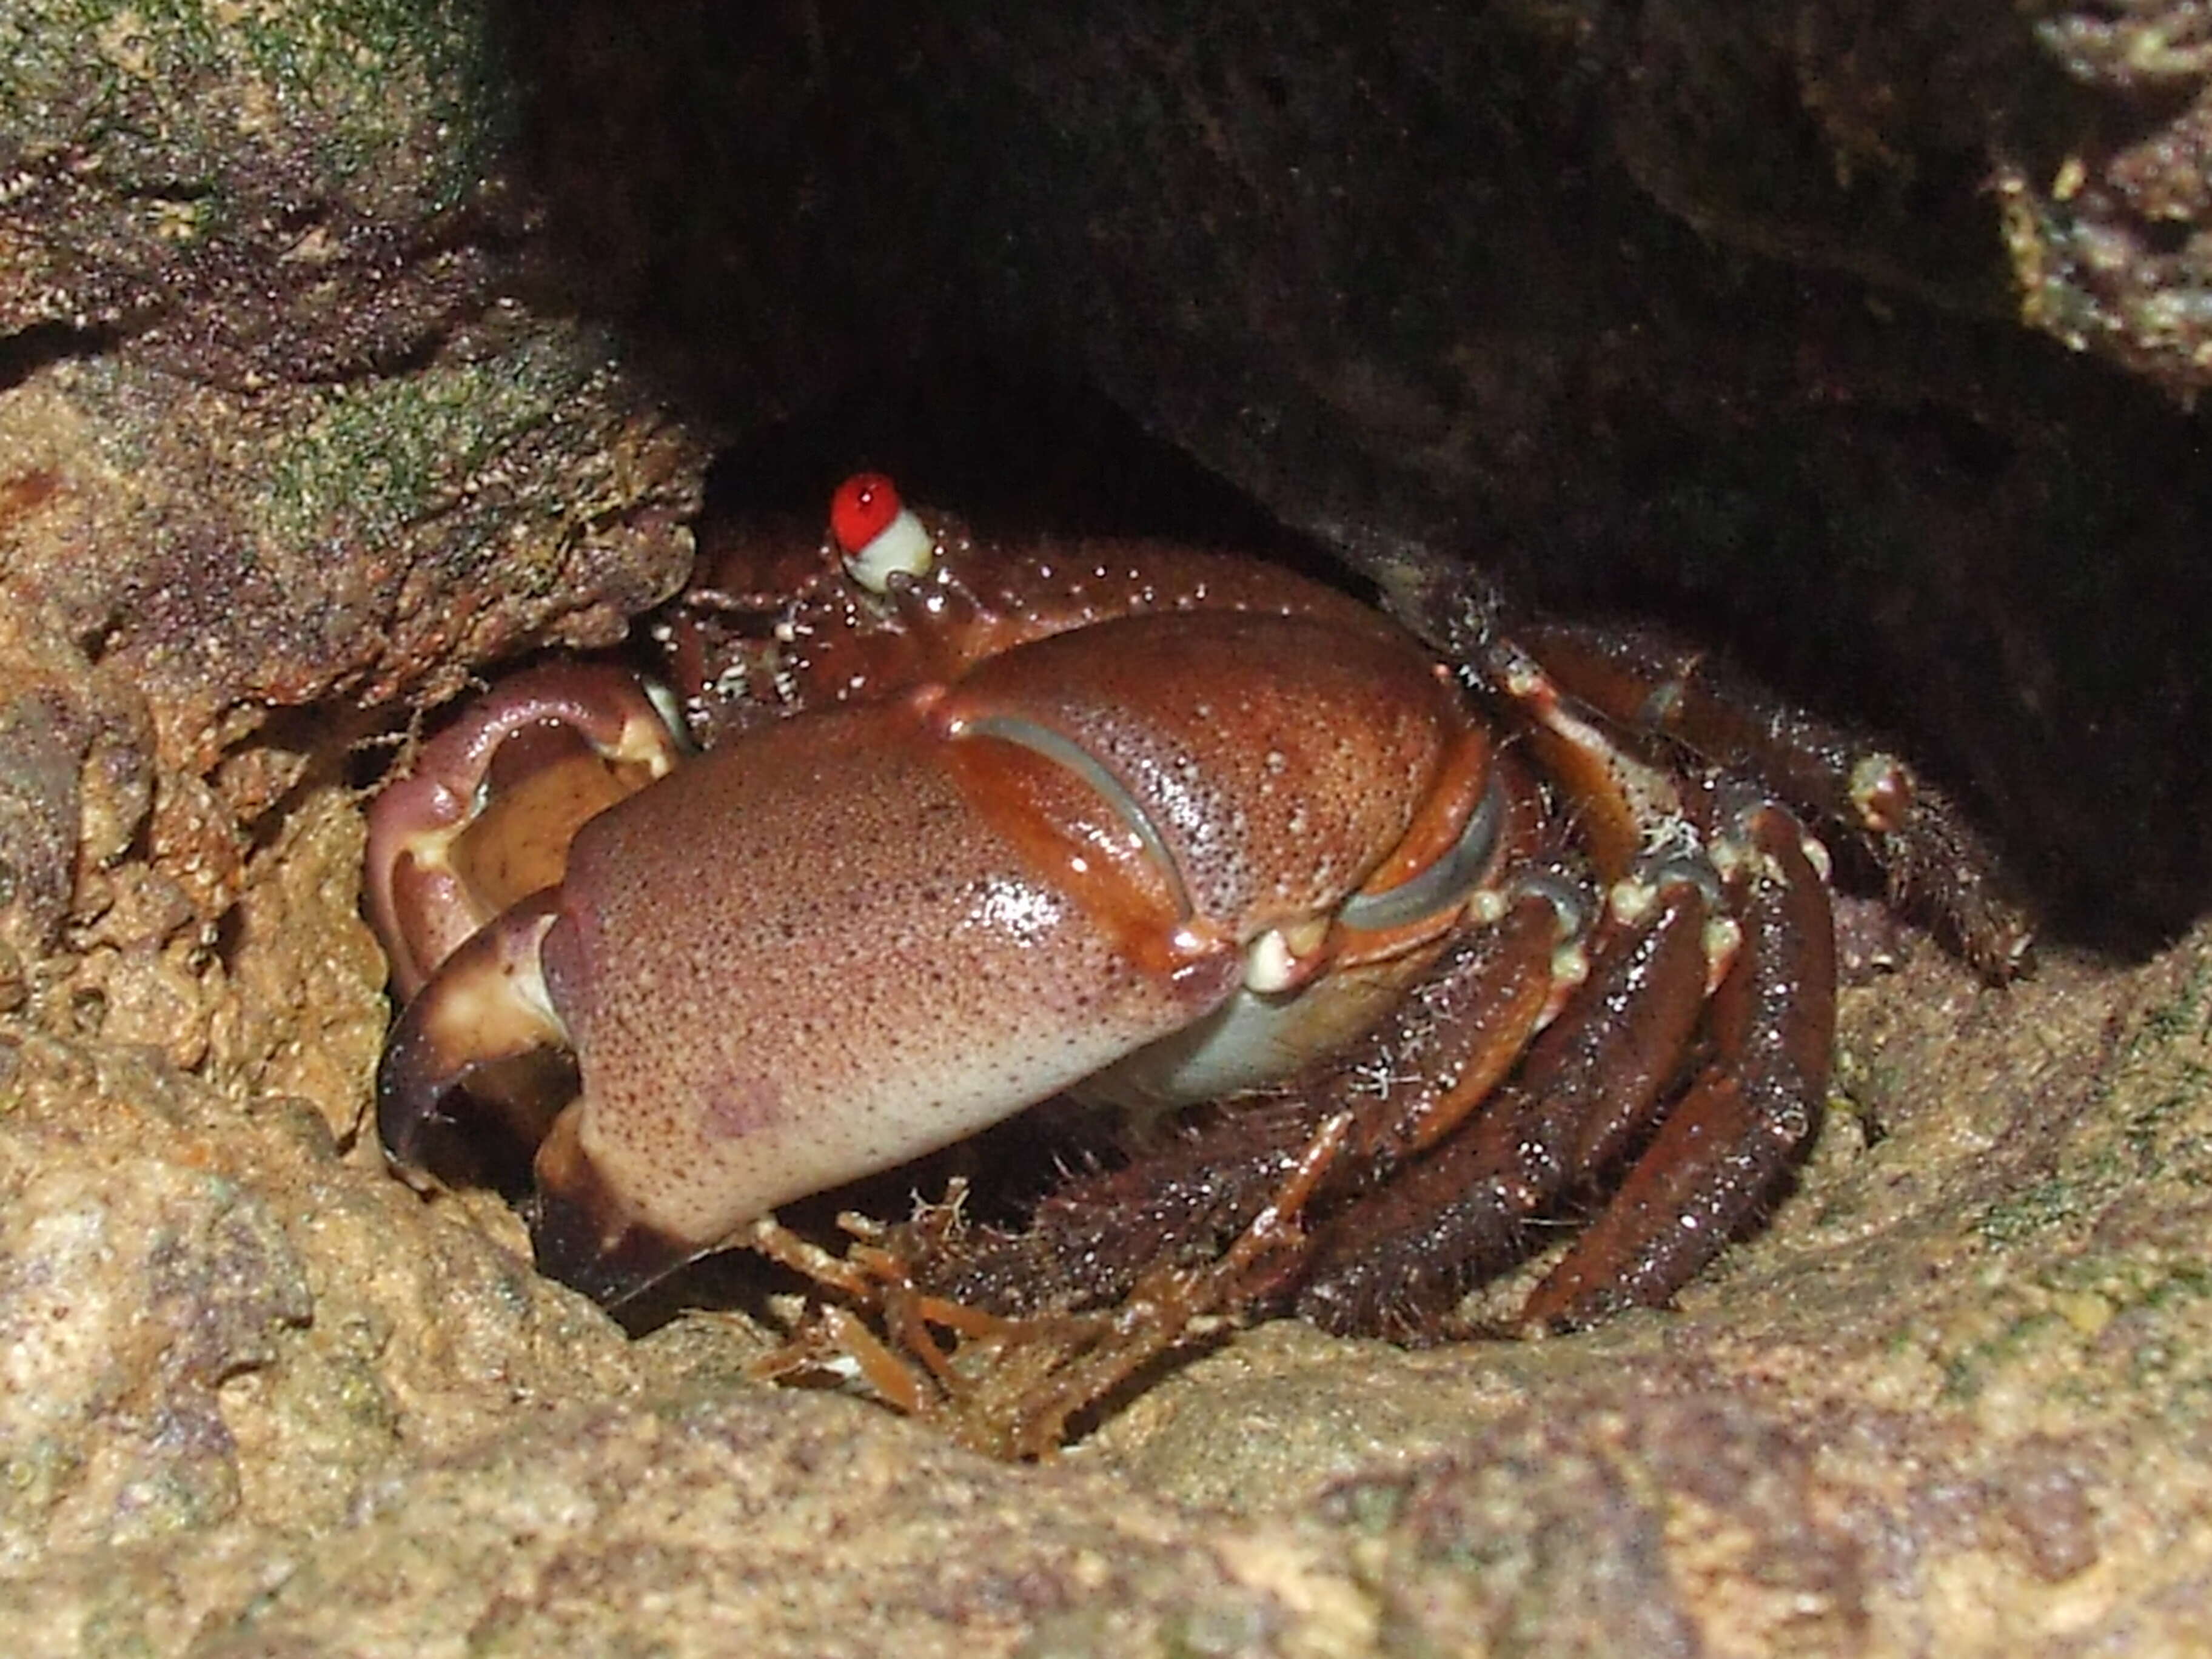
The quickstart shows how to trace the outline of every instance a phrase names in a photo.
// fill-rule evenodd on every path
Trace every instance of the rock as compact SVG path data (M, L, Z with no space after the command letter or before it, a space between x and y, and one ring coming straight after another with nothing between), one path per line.
M1806 6L1788 29L1686 7L1122 13L1079 31L1049 11L665 8L650 33L581 3L495 15L467 4L120 9L0 0L0 1646L51 1656L579 1650L1352 1655L1474 1650L1965 1654L2191 1644L2212 1590L2206 1203L2212 1112L2202 465L2167 393L2196 386L2200 70L2152 41L2158 15ZM1654 606L1844 715L1892 723L1984 799L2057 927L2040 978L1992 992L1909 936L1848 996L1838 1101L1800 1188L1680 1302L1575 1339L1405 1352L1268 1325L1163 1375L1052 1467L989 1467L856 1400L773 1392L744 1379L761 1334L735 1314L691 1314L641 1341L527 1267L516 1218L489 1194L413 1194L361 1132L383 1019L380 964L357 915L358 793L423 707L518 653L605 645L683 575L714 424L748 436L722 480L740 506L781 483L935 443L995 479L1021 454L1122 514L1151 512L1128 427L1059 428L963 355L980 332L1000 360L1094 386L1296 526L1481 551L1540 601ZM2016 331L2030 321L2156 383L2131 387Z

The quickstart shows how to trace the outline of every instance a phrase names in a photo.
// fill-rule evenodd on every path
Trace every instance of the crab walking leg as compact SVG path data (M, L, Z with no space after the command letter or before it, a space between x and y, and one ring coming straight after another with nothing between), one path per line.
M1067 1423L1081 1410L1106 1396L1158 1356L1193 1340L1199 1319L1237 1304L1246 1283L1271 1256L1295 1261L1310 1245L1302 1224L1302 1213L1346 1146L1350 1127L1350 1114L1337 1111L1318 1126L1226 1254L1211 1266L1194 1269L1168 1267L1146 1274L1123 1305L1076 1322L1094 1323L1099 1329L1048 1386L1035 1392L1014 1425L1013 1446L1018 1455L1044 1456L1064 1441Z
M1897 828L1916 786L1903 762L1747 683L1700 648L1668 639L1655 629L1553 623L1518 629L1516 635L1571 694L1626 727L1678 738L1710 760L1755 773L1788 797L1835 820L1879 834Z
M1195 1131L1179 1132L1127 1167L1071 1180L1044 1200L1019 1234L972 1233L928 1273L928 1289L1008 1313L1025 1310L1032 1287L1050 1285L1080 1304L1128 1294L1146 1268L1178 1247L1217 1243L1247 1224L1285 1175L1285 1151L1340 1109L1355 1115L1347 1133L1353 1150L1340 1164L1379 1180L1392 1158L1436 1139L1479 1104L1511 1066L1560 994L1559 975L1578 969L1575 951L1564 945L1559 904L1547 887L1522 894L1495 924L1471 928L1451 941L1416 988L1370 1036L1279 1091L1228 1106Z
M1756 773L1796 805L1860 832L1870 842L1887 875L1893 901L1929 909L1976 968L1993 981L2011 979L2027 966L2032 936L2025 915L1998 889L1996 858L1954 804L1899 758L1770 694L1700 650L1652 630L1553 623L1520 630L1517 636L1568 692L1627 728L1660 732L1729 768Z
M1378 582L1388 610L1455 665L1463 681L1476 697L1494 702L1498 693L1525 719L1543 771L1560 783L1576 807L1585 848L1604 881L1627 877L1638 857L1672 839L1685 812L1681 793L1670 775L1614 741L1595 711L1582 705L1553 678L1543 663L1501 630L1505 606L1501 592L1479 573L1421 544L1348 532L1343 526L1322 526L1350 562Z
M1780 793L1796 806L1851 828L1865 838L1884 872L1892 903L1923 909L1987 980L2000 983L2029 969L2033 936L2027 916L2004 890L1999 860L1956 805L1898 759L1775 697L1711 659L1654 630L1512 620L1512 642L1506 638L1508 606L1501 592L1478 573L1424 543L1329 525L1314 526L1338 544L1349 563L1376 580L1393 614L1474 677L1502 685L1544 723L1544 699L1565 696L1627 731L1662 734L1723 766L1773 778ZM1540 694L1533 704L1514 684L1519 664L1539 659L1550 673L1520 680ZM1600 830L1619 836L1619 813Z
M1628 1304L1660 1304L1704 1267L1759 1209L1815 1130L1825 1098L1832 1055L1835 1011L1833 930L1826 888L1808 855L1804 832L1788 811L1767 804L1744 813L1739 832L1715 846L1744 933L1739 955L1711 1004L1715 1057L1668 1115L1608 1206L1530 1297L1522 1314L1524 1323L1561 1328L1585 1326Z
M1576 984L1583 965L1580 917L1567 915L1564 899L1547 884L1532 885L1489 930L1458 939L1375 1030L1329 1065L1316 1094L1350 1101L1358 1113L1353 1140L1362 1159L1392 1162L1417 1153L1446 1136L1486 1101L1513 1067L1557 1002L1562 983Z
M1516 1079L1486 1105L1481 1117L1392 1184L1339 1212L1317 1243L1316 1267L1299 1299L1300 1312L1335 1332L1403 1330L1445 1309L1479 1278L1524 1252L1526 1224L1553 1204L1566 1184L1637 1128L1672 1079L1707 999L1711 873L1672 862L1633 897L1617 894L1596 945L1591 977L1575 1005L1532 1043Z
M435 992L409 1002L387 1042L377 1078L378 1127L391 1164L412 1182L425 1162L427 1138L432 1125L447 1118L443 1103L482 1067L567 1044L567 1033L544 992L538 948L557 915L556 895L548 890L514 907L469 939L446 959Z
M1583 841L1600 875L1609 883L1627 877L1639 856L1678 837L1686 812L1682 796L1672 776L1618 744L1586 708L1568 696L1536 659L1511 642L1499 638L1487 647L1480 665L1530 720L1529 740L1540 757L1543 770L1560 781L1581 816Z

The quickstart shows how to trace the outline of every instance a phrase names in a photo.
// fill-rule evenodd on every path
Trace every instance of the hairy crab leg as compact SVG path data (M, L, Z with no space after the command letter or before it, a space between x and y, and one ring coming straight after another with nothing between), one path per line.
M1778 778L1796 805L1858 832L1883 871L1892 902L1922 908L1985 978L1999 983L2028 969L2033 938L2026 915L2002 890L1999 860L1954 805L1899 761L1734 676L1720 665L1649 629L1609 629L1583 624L1537 624L1515 617L1514 636L1533 644L1565 691L1625 728L1673 738L1717 763ZM1380 536L1345 525L1315 526L1382 590L1387 609L1449 659L1500 681L1524 655L1504 639L1508 605L1498 586L1470 567L1419 539Z
M1196 1129L1179 1131L1130 1166L1070 1181L1043 1200L1019 1234L975 1233L945 1249L932 1267L930 1286L957 1299L1012 1310L1024 1308L1025 1288L1042 1283L1085 1302L1128 1294L1141 1269L1177 1243L1202 1245L1243 1225L1285 1174L1284 1146L1341 1108L1354 1115L1350 1133L1363 1154L1346 1163L1379 1179L1381 1165L1444 1134L1508 1073L1530 1037L1583 971L1578 939L1564 936L1559 896L1548 882L1518 893L1502 918L1454 938L1425 977L1372 1035L1322 1066L1315 1080L1231 1105ZM1419 1030L1423 1060L1408 1064L1401 1054Z
M1703 652L1650 629L1551 623L1518 629L1518 636L1568 691L1623 726L1678 739L1707 759L1764 777L1795 804L1856 831L1869 842L1887 875L1892 901L1930 910L1976 969L1995 982L2012 978L2027 968L2033 939L2025 915L1997 889L1997 860L1954 805L1897 757L1777 697Z
M1199 1335L1198 1321L1255 1299L1250 1281L1268 1260L1295 1264L1310 1242L1302 1224L1303 1212L1346 1146L1351 1115L1338 1111L1319 1124L1230 1249L1212 1264L1194 1268L1164 1266L1144 1275L1124 1300L1110 1309L1037 1322L1063 1327L1061 1352L1039 1385L1021 1390L1018 1409L973 1412L969 1415L990 1425L993 1443L980 1448L1000 1455L1028 1459L1048 1455L1066 1439L1068 1423L1079 1413L1107 1397L1149 1363ZM1017 1322L1009 1334L1022 1335Z
M1302 1214L1350 1139L1352 1114L1339 1110L1317 1125L1231 1246L1214 1262L1194 1268L1165 1264L1145 1273L1113 1307L1090 1312L1047 1312L1028 1318L995 1315L919 1291L896 1254L863 1243L842 1265L768 1222L754 1224L750 1241L778 1261L843 1292L854 1268L866 1284L860 1303L879 1314L888 1342L850 1308L819 1309L812 1327L751 1369L755 1376L775 1377L818 1368L854 1375L892 1407L935 1423L970 1448L1006 1459L1048 1457L1065 1441L1068 1422L1159 1357L1199 1335L1200 1320L1250 1299L1250 1281L1273 1261L1298 1258L1309 1243ZM939 1328L959 1339L950 1349L936 1337ZM982 1364L969 1364L971 1346L985 1352Z
M1327 1076L1311 1092L1353 1099L1358 1106L1356 1139L1362 1158L1391 1164L1430 1147L1460 1125L1504 1080L1554 1006L1562 980L1572 982L1580 969L1580 919L1563 914L1563 898L1547 884L1524 892L1504 915L1483 933L1458 939L1375 1030L1329 1065Z
M1834 944L1826 887L1808 854L1803 830L1789 812L1771 804L1752 807L1715 847L1744 933L1736 961L1711 1000L1714 1059L1672 1109L1612 1200L1529 1297L1522 1314L1525 1323L1558 1328L1582 1327L1632 1304L1662 1304L1705 1266L1764 1203L1817 1127L1825 1100L1834 1042Z
M1626 878L1639 857L1680 836L1686 807L1673 776L1622 747L1529 654L1502 638L1492 641L1483 657L1483 671L1530 721L1529 736L1547 773L1560 781L1579 812L1583 840L1599 873L1608 883Z
M1336 1214L1317 1243L1316 1267L1298 1298L1300 1313L1335 1331L1414 1330L1423 1316L1443 1310L1475 1280L1525 1252L1525 1225L1554 1202L1568 1182L1633 1133L1673 1079L1706 1002L1713 933L1708 925L1718 884L1711 872L1673 860L1655 872L1650 884L1614 893L1594 950L1591 977L1571 1010L1535 1038L1515 1077L1469 1127L1390 1184Z
M1618 1160L1648 1127L1669 1085L1679 1082L1698 1023L1741 950L1742 927L1727 914L1723 880L1708 859L1701 855L1662 859L1646 878L1618 884L1608 899L1607 920L1620 933L1605 947L1620 954L1619 966L1605 962L1601 981L1553 1053L1538 1055L1522 1075L1535 1102L1536 1120L1523 1127L1571 1170L1601 1170Z
M1584 708L1502 629L1506 606L1501 591L1479 572L1424 544L1323 524L1314 527L1336 544L1348 563L1376 580L1389 613L1455 665L1470 696L1494 705L1500 698L1523 720L1547 773L1561 781L1577 807L1583 843L1601 878L1609 884L1630 875L1638 860L1677 836L1686 805L1671 775L1613 740L1593 710Z

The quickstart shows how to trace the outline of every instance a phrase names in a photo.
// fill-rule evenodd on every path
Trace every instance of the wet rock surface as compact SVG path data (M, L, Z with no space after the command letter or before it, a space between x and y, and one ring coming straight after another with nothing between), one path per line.
M1565 1650L2016 1651L2036 1641L2182 1641L2212 1565L2187 1544L2212 1513L2212 1468L2201 1439L2208 1304L2198 1236L2212 1115L2212 933L2130 975L2059 960L2027 986L1985 991L1923 944L1900 974L1851 994L1847 1094L1798 1193L1671 1313L1635 1316L1586 1338L1405 1352L1281 1324L1251 1332L1160 1382L1054 1469L998 1468L854 1400L767 1392L735 1376L757 1341L733 1320L695 1315L637 1344L488 1237L504 1218L459 1200L425 1208L357 1152L343 1156L306 1100L266 1097L243 1110L161 1062L45 1038L13 1046L0 1158L7 1183L8 1504L0 1615L64 1652L325 1652L614 1646L644 1626L676 1651L803 1652L898 1638L925 1652L1255 1652L1485 1650L1534 1638Z
M1574 1651L1650 1641L1657 1650L2060 1651L2192 1640L2209 1563L2172 1542L2199 1527L2212 1494L2200 1421L2208 1304L2197 1224L2212 1078L2207 1071L2212 938L2203 933L2132 977L2058 960L2032 984L1987 992L1922 949L1898 975L1849 994L1843 1096L1798 1191L1765 1235L1733 1252L1668 1315L1635 1315L1585 1339L1403 1354L1329 1343L1293 1328L1264 1330L1158 1390L1099 1437L1141 1485L1201 1504L1273 1507L1288 1492L1376 1538L1413 1582L1392 1588L1419 1629L1447 1648L1471 1628L1503 1644L1523 1620Z
M2207 607L2197 423L2165 398L2195 386L2201 63L2165 12L1800 7L1789 29L1728 34L1708 9L1391 10L1382 27L1235 9L1194 29L1136 9L1079 38L1035 8L966 19L825 5L731 27L723 9L668 7L647 40L615 9L301 4L193 11L0 2L0 1645L25 1655L883 1650L1023 1654L1560 1652L2057 1653L2186 1649L2212 1596L2212 930L2203 925ZM422 707L520 652L605 643L684 574L714 423L742 436L717 484L738 506L812 504L827 469L911 461L921 491L1018 514L1079 506L1118 528L1158 529L1163 477L1212 524L1265 518L1161 464L1135 429L1044 410L988 369L948 386L942 347L984 321L1004 351L1092 383L1294 526L1481 550L1541 600L1647 607L1729 645L1834 714L1889 724L1978 796L2056 926L2038 978L1991 991L1921 939L1846 996L1837 1100L1799 1188L1671 1310L1570 1339L1402 1351L1271 1324L1166 1372L1051 1468L988 1466L854 1399L770 1392L742 1379L763 1336L736 1313L692 1312L640 1340L528 1268L515 1218L488 1194L421 1199L389 1178L361 1124L386 1017L381 963L357 915L361 787ZM2017 331L2026 320L2156 384L2132 386ZM1768 149L1719 118L1752 108Z

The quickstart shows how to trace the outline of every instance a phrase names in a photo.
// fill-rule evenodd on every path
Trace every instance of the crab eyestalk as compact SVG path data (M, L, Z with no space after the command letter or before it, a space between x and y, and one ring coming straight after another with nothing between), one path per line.
M848 574L863 587L878 595L888 592L895 573L915 579L927 574L937 558L936 540L901 499L893 482L884 475L870 473L851 476L836 490L831 507L831 529Z

